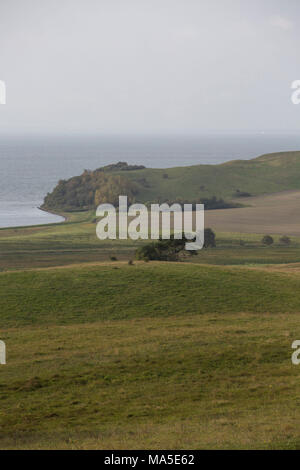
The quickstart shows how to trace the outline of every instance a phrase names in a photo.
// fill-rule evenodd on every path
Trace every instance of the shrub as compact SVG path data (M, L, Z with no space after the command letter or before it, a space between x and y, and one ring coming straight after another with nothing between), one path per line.
M280 238L279 242L284 245L288 246L292 243L290 238L288 236L284 236Z
M241 198L246 197L244 198L248 197L251 197L251 194L250 193L245 191L240 191L238 188L235 193L234 192L233 197L234 197L238 198L237 197Z
M262 239L262 243L265 245L269 246L273 244L274 242L273 238L269 235L265 235Z
M160 239L156 242L153 242L144 246L140 248L136 251L136 258L140 260L149 261L149 260L170 261L178 261L180 254L185 250L185 246L186 242L190 241L183 234L181 239L175 239L173 234L169 240L164 240ZM197 251L185 251L184 254L192 256L197 254Z
M170 261L178 261L180 256L193 256L197 255L197 251L191 250L185 250L185 246L186 242L192 242L189 240L183 234L181 239L175 239L173 234L169 240L164 240L160 239L156 242L153 242L143 246L136 251L136 258L140 260L149 261L149 260ZM204 248L212 247L216 247L215 234L209 227L204 230Z
M113 261L117 261L117 257L115 256L110 256L110 260Z
M204 248L207 248L212 247L212 248L216 247L216 239L215 234L211 228L205 228L204 233Z
M228 209L231 208L241 207L240 204L225 201L221 198L218 199L216 196L213 196L209 198L200 197L196 199L192 200L193 199L188 199L186 200L179 197L176 198L175 203L181 204L182 208L184 204L204 204L206 210ZM164 202L169 203L167 204L171 205L175 202L172 200L165 200Z

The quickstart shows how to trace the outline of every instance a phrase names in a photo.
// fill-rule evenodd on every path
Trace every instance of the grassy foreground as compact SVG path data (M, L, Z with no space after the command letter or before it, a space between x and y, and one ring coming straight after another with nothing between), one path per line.
M89 449L148 449L228 448L300 449L298 376L300 369L291 363L292 342L300 338L300 239L294 235L291 246L281 246L278 234L272 247L262 246L260 234L238 234L221 232L224 215L220 214L221 225L217 235L217 248L205 250L183 263L128 263L140 242L126 241L101 241L96 238L93 212L66 214L68 222L40 227L0 229L0 337L7 345L7 365L0 367L0 449Z
M0 368L0 448L7 448L244 448L300 448L299 411L300 393L298 385L299 369L291 363L291 343L300 337L299 315L300 307L300 277L298 273L291 274L244 268L214 267L177 263L151 263L130 265L118 263L105 265L2 273L0 277L1 314L0 319L1 337L7 344L7 365Z

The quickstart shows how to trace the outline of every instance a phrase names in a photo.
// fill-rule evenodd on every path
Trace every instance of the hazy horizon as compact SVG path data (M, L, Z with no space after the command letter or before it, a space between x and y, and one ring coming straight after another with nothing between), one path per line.
M269 0L246 2L242 0L189 0L109 0L2 0L0 6L0 79L5 81L7 89L7 105L0 105L0 135L77 135L160 135L165 134L196 135L204 133L254 133L258 132L291 133L300 132L300 107L291 103L291 83L300 78L296 50L300 34L299 21L300 5L298 1Z

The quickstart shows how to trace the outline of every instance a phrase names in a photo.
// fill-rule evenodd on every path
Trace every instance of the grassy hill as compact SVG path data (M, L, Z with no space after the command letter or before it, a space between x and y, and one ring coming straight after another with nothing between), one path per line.
M178 167L162 169L138 168L130 167L120 170L118 165L106 167L92 172L86 172L79 177L75 177L67 181L61 181L51 194L45 198L44 208L59 209L69 208L74 204L74 208L90 208L101 202L115 202L117 195L124 193L129 195L131 200L142 202L159 202L180 200L185 202L200 201L214 196L230 201L237 193L237 189L241 193L248 193L252 195L257 195L293 189L300 189L300 152L285 152L266 155L250 160L238 160L216 165L198 165L190 167Z
M0 327L29 325L81 323L102 320L130 319L154 316L188 315L210 313L222 314L239 312L272 313L300 311L300 296L293 297L293 292L299 291L299 278L291 279L285 285L280 277L260 271L252 271L217 267L166 263L161 265L156 263L139 263L133 266L115 263L104 266L87 266L56 270L47 270L1 274L0 294L2 301ZM234 292L239 292L239 296L235 297Z
M243 214L248 221L250 211L255 211L257 233L222 233L225 223L217 225L217 248L204 250L184 263L128 262L144 241L96 239L94 210L64 213L68 221L47 226L0 229L0 337L7 345L7 365L1 367L0 394L0 449L150 449L300 449L299 413L299 368L291 364L292 342L300 338L299 316L300 306L300 238L294 235L291 246L280 245L279 236L274 236L275 243L270 247L262 245L259 219L268 224L268 233L275 234L278 222L287 214L291 224L297 224L299 191L255 198L254 206L232 210L241 222ZM210 184L217 190L213 194L224 197L237 189L255 194L299 187L299 153L259 157L249 162L232 162L222 165L164 170L107 168L104 175L122 173L121 183L125 188L132 177L134 190L139 185L150 191L149 181L163 190L170 184L174 191L181 185L183 172L187 181L201 174L203 186ZM214 215L231 216L230 210L208 212L207 217ZM249 185L240 184L246 174ZM102 180L109 186L112 180L106 177ZM112 254L118 261L111 262Z
M291 364L291 342L299 337L300 276L239 268L210 267L181 264L154 263L131 266L119 263L112 265L40 270L0 274L1 313L0 317L1 337L7 345L7 366L1 366L0 398L1 407L0 448L96 448L100 449L131 448L187 449L196 448L255 448L294 449L300 446L298 368Z
M300 152L287 152L266 155L250 160L239 160L217 165L200 165L189 167L178 167L165 170L155 169L147 169L128 174L128 178L134 180L139 177L146 178L150 187L145 189L142 195L143 201L159 198L173 200L177 198L192 199L216 196L230 199L234 196L237 189L256 195L292 189L300 189ZM165 173L169 174L167 179L163 177Z

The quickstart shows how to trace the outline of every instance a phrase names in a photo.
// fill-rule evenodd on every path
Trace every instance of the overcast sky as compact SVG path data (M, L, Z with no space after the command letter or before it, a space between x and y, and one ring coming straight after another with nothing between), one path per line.
M291 82L300 78L299 48L300 40L300 0L0 0L0 78L7 83L7 105L0 105L0 133L110 133L199 133L209 131L300 131L300 107L291 103Z

